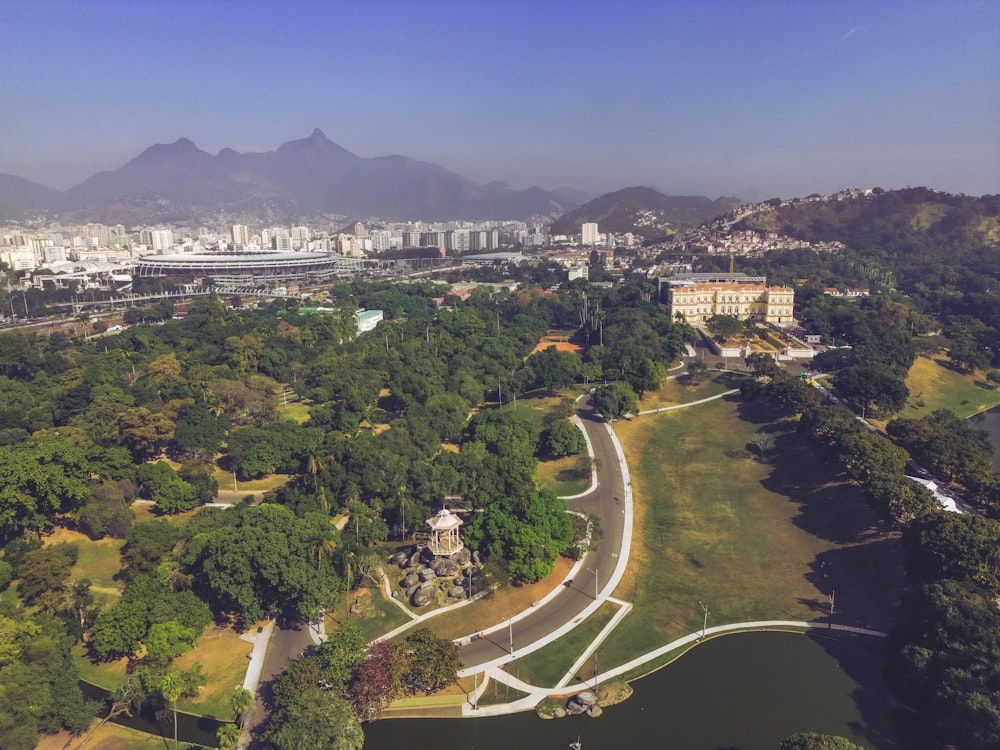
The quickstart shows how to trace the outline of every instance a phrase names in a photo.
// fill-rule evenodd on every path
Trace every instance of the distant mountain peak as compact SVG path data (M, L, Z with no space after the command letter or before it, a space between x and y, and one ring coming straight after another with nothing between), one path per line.
M533 187L522 191L496 182L485 188L438 165L401 156L359 157L329 139L319 127L305 137L284 143L274 151L243 153L225 147L214 156L200 149L187 137L151 146L117 170L98 173L61 194L37 186L0 182L0 218L28 215L31 210L62 210L64 216L117 223L187 223L217 220L219 216L255 216L263 222L287 222L333 214L431 220L503 218L522 218L556 215L580 203L571 196L562 197Z

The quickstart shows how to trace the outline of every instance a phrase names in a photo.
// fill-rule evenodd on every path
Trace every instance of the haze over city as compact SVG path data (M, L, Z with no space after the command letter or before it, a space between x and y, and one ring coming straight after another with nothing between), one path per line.
M477 181L503 180L517 187L575 187L597 194L638 183L676 194L787 196L832 192L846 186L926 186L974 195L1000 192L1000 5L993 2L709 2L298 2L89 2L0 0L0 102L0 170L62 190L101 170L117 168L150 145L188 137L204 150L269 151L318 127L339 145L365 158L396 153L438 164Z

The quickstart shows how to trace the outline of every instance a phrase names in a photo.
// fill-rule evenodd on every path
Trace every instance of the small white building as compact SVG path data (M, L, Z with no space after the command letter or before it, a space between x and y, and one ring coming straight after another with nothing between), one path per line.
M382 310L357 310L354 314L354 316L359 334L364 332L373 330L384 318L384 314Z
M464 544L459 536L459 528L464 522L458 516L444 508L426 522L431 529L431 537L428 543L428 547L435 556L442 556L451 557L464 548Z

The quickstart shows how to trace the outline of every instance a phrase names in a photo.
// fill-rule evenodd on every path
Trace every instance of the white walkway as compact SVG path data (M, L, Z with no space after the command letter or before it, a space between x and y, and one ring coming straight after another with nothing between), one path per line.
M496 664L484 668L480 667L475 670L482 678L478 686L478 695L470 696L469 701L463 705L462 717L469 717L501 715L532 710L543 699L552 695L570 695L585 690L594 690L592 683L564 684L566 677L556 687L547 688L531 685L502 670ZM767 631L822 631L829 630L883 638L888 636L885 632L852 626L780 620L770 620L729 624L707 628L704 635L705 639L730 633L762 630ZM703 640L702 635L700 631L681 638L649 652L626 663L602 673L600 679L606 681L635 670L670 652ZM476 707L476 702L490 681L495 680L529 695L516 701L504 704ZM589 655L610 631L606 626L586 651ZM568 674L574 674L578 665L582 666L584 659L580 659Z

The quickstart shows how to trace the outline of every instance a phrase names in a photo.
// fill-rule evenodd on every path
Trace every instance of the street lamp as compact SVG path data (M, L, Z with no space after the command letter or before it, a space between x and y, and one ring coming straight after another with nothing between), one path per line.
M595 602L598 598L599 588L599 574L598 569L589 569L588 567L587 571L593 573L595 577L595 596L594 594Z
M703 627L701 639L705 638L707 627L707 618L709 614L709 609L707 605L700 601L699 602L700 606L702 607L704 612Z

